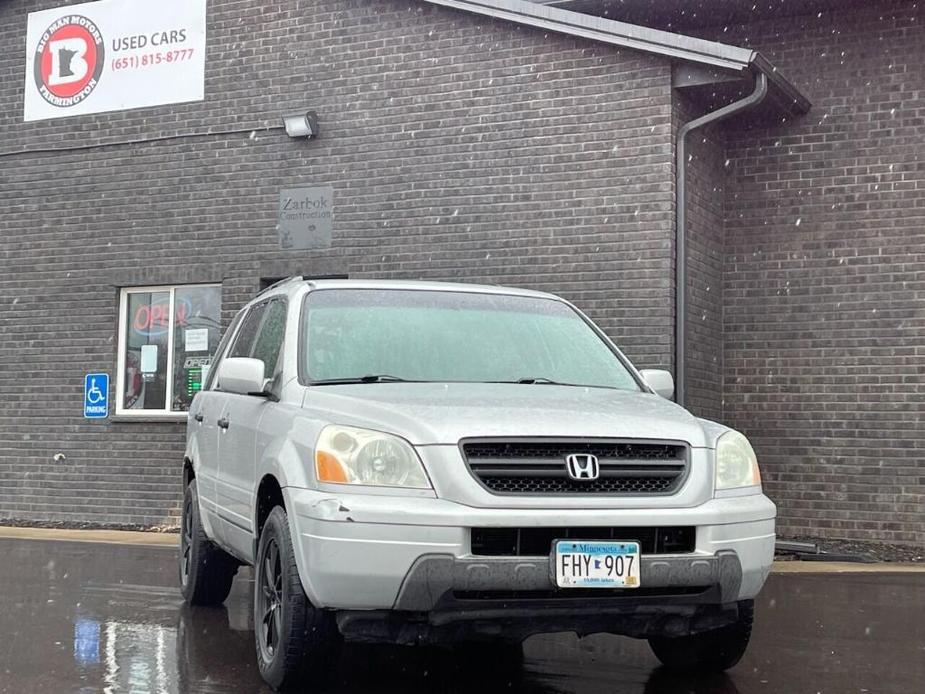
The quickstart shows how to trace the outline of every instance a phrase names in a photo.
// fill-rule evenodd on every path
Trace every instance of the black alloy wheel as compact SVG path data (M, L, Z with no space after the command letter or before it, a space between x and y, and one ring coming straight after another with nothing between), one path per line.
M181 517L180 550L178 564L181 592L186 603L190 605L213 606L221 605L229 594L239 563L210 540L206 533L199 514L198 491L197 483L195 479L190 482L185 491Z
M282 573L279 554L279 547L275 539L271 539L268 544L261 572L260 586L255 588L258 592L257 600L259 621L256 626L258 633L258 641L264 656L267 661L273 660L282 638L282 603L283 599L282 582Z
M255 562L254 589L254 613L256 652L261 676L274 690L303 689L309 684L315 686L325 681L334 672L341 640L331 612L314 607L304 592L295 557L295 553L287 514L283 506L277 506L270 513L261 530Z
M193 536L193 529L192 506L193 500L190 495L185 495L183 511L181 522L181 543L180 572L181 586L184 587L188 584L192 560Z

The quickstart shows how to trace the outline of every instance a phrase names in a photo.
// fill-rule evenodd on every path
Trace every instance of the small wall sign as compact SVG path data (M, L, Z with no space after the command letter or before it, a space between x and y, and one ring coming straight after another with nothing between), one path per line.
M108 373L91 373L85 375L84 408L84 418L104 418L108 416L109 378Z
M327 248L331 246L333 202L333 188L329 186L315 186L283 189L280 194L278 220L279 245L282 250L300 250Z

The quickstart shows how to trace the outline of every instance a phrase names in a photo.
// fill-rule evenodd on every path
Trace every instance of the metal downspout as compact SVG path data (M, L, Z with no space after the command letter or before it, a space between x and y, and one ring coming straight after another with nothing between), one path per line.
M768 91L768 77L762 72L757 72L754 90L749 96L686 123L678 130L676 150L676 217L675 242L675 401L684 406L686 393L685 338L687 313L686 308L687 255L686 240L686 190L687 136L693 131L709 124L720 121L759 104L765 97Z

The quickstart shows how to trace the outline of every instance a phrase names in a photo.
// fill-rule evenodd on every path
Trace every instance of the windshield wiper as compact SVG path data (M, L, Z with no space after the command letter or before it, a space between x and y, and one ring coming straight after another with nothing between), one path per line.
M397 376L385 374L371 374L363 376L357 377L336 378L311 381L309 385L329 385L352 384L380 383L395 382L414 382Z
M551 379L543 377L527 377L514 380L488 381L489 383L508 384L530 384L553 385L580 387L587 387L582 384L567 383L555 381Z

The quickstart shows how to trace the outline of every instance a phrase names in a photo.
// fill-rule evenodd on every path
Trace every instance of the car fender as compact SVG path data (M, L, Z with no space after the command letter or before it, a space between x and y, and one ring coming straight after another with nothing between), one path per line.
M280 486L287 514L299 576L307 596L314 601L316 594L312 587L310 576L301 547L302 537L291 499L290 490L316 487L312 465L315 443L320 426L317 422L307 418L299 407L280 407L274 409L271 416L264 417L259 425L258 454L256 481L258 485L268 475L273 476ZM256 494L252 512L253 528L258 528L257 517L259 499ZM255 549L259 538L255 537Z
M281 488L289 487L310 488L315 487L312 467L315 441L320 428L302 415L302 409L297 406L277 406L262 416L258 425L257 452L258 460L256 474L257 483L268 474L272 474L277 480Z
M293 551L301 583L306 594L313 603L317 604L316 594L313 588L309 570L301 546L303 540L291 495L293 489L304 486L304 474L299 472L301 468L298 464L301 460L298 448L289 438L278 437L268 446L263 457L259 463L257 484L260 484L266 476L273 476L280 486L287 515L287 519L293 544ZM253 513L253 528L257 528L257 517L259 498L255 498ZM255 536L253 559L256 562L256 549L260 538ZM292 477L296 478L297 484L292 483ZM294 470L296 475L290 475Z
M288 510L287 515L293 546L293 551L301 583L304 591L310 602L314 605L319 605L318 594L313 585L310 570L303 549L304 540L301 534L298 520L295 511L292 495L295 490L293 487L284 487L282 490L285 504Z

